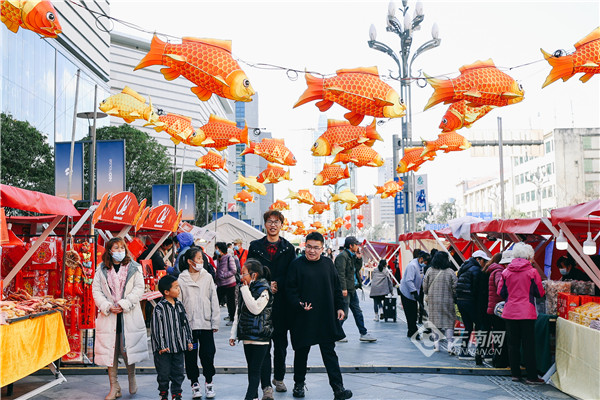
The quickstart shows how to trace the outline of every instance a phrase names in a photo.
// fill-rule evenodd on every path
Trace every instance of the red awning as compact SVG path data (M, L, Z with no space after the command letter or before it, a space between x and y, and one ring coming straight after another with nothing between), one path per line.
M500 232L501 226L501 220L490 220L486 221L483 221L470 224L470 229L471 233L489 233Z
M551 218L552 224L556 226L558 223L567 222L578 219L586 219L590 216L600 216L600 198L599 200L595 200L585 203L555 209L551 211Z
M0 202L3 207L7 207L44 214L71 216L78 216L80 215L70 200L38 192L18 188L2 184L0 184Z

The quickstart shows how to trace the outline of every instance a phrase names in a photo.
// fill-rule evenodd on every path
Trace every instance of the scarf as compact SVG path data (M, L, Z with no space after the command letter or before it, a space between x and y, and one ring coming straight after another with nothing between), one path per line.
M122 299L126 281L128 272L128 265L121 265L118 272L115 272L115 268L110 268L107 272L107 277L108 285L111 291L112 296L115 304Z

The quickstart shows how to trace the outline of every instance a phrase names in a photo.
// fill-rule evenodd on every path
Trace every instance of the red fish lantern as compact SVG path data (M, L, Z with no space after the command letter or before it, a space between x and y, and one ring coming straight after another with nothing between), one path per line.
M30 30L44 37L56 38L58 34L62 33L62 29L58 19L58 14L50 1L42 0L3 0L0 2L1 18L1 22L5 24L9 30L15 33L21 28Z

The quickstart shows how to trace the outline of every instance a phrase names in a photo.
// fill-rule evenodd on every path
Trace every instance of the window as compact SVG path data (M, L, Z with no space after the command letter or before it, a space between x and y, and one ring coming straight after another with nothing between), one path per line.
M542 193L542 197L543 199L547 198L547 188L543 188Z
M521 157L523 156L519 157L519 164L521 164L525 161L523 161L523 157Z
M525 193L522 193L521 196L521 203L524 203L525 201Z
M584 159L584 172L588 173L593 172L594 172L593 164L593 160L591 159Z
M591 195L598 196L599 189L598 188L597 182L591 181L586 181L585 183L585 187L586 195L590 196Z
M553 197L553 186L549 186L548 189L548 196L549 198Z
M536 197L536 193L535 191L531 191L531 197L532 201L535 201Z
M527 202L531 201L531 192L527 192L526 194L526 198Z
M546 165L546 172L548 175L552 174L552 164L550 163Z
M584 150L588 150L592 148L592 137L583 137L582 140L583 144L583 148Z
M551 152L551 141L547 141L545 144L545 153L547 154Z
M518 194L515 199L517 205L520 204L520 197Z
M525 177L524 174L520 174L520 182L522 185L525 181Z

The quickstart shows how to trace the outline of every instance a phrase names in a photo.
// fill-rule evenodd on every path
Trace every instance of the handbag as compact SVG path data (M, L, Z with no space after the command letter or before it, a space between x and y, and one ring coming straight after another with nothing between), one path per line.
M505 301L500 301L502 302L497 303L494 308L494 315L499 316L497 317L502 317L503 310L505 305Z

